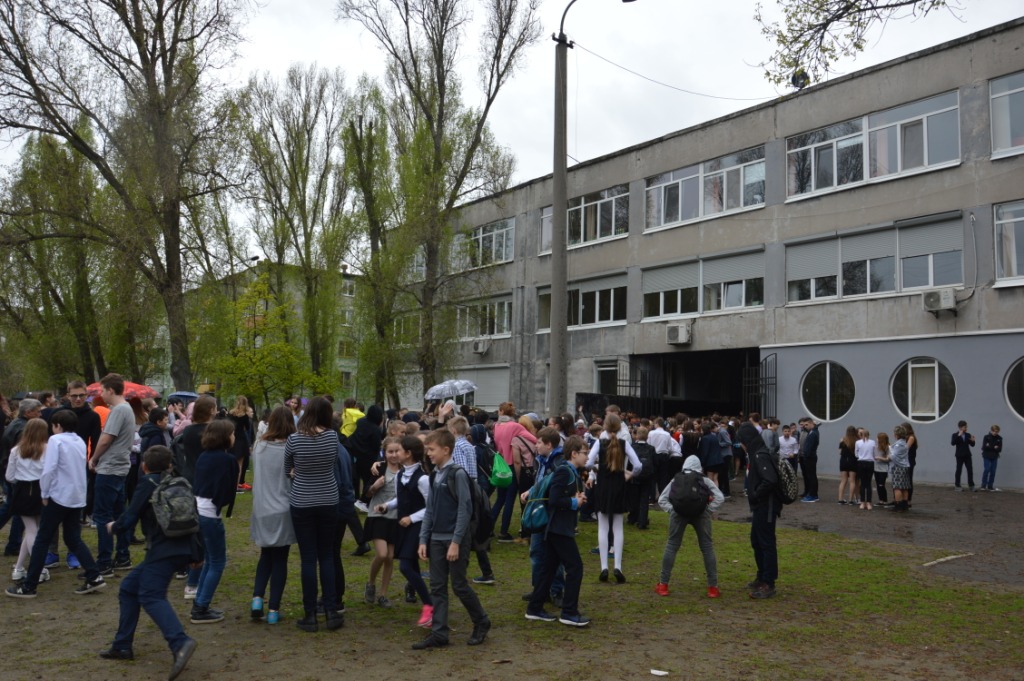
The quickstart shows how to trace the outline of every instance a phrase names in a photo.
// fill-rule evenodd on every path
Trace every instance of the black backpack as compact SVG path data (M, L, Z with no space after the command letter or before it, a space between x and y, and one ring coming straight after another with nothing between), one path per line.
M191 486L185 478L164 473L157 484L150 498L153 513L160 528L166 537L179 537L199 533L199 517L194 494Z
M642 466L639 473L634 473L630 481L637 484L642 484L651 480L655 473L656 467L655 459L656 457L656 452L652 445L645 443L634 443L632 447Z
M694 471L682 471L673 478L669 495L669 501L674 511L681 516L687 518L695 518L701 515L707 508L713 495L704 482L704 477L702 473Z
M477 481L470 478L464 468L454 463L446 478L447 487L452 497L457 499L454 476L460 471L466 473L471 494L472 510L468 535L471 540L471 548L475 550L480 549L485 549L493 532L495 522L491 515L490 500L488 496L483 494ZM436 470L430 473L431 488L432 489L436 475Z

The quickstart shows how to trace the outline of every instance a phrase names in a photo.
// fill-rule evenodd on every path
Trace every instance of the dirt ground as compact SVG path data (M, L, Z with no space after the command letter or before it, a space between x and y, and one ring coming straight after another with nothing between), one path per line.
M784 591L770 603L751 602L734 584L718 603L696 596L688 599L682 582L671 612L650 592L658 566L650 564L623 588L599 584L588 573L581 601L603 616L586 630L523 621L520 603L496 606L496 591L478 588L495 624L486 645L471 649L464 644L470 626L461 607L452 606L452 645L446 649L418 654L408 648L423 632L395 622L414 620L416 606L397 603L402 615L368 616L350 582L348 622L343 630L309 635L297 631L290 620L278 627L250 624L242 601L244 585L232 586L241 598L227 604L228 622L207 626L187 625L188 604L176 596L172 599L190 634L200 642L199 650L181 679L253 680L258 679L358 679L362 681L404 681L408 679L570 680L656 678L651 670L666 670L668 678L752 681L759 679L867 679L881 681L970 678L971 661L962 658L954 645L939 651L886 644L884 632L874 641L853 640L808 658L816 626L834 626L834 615L808 621L806 641L778 640L771 636L772 622L809 617L786 600ZM864 511L835 503L837 481L822 478L820 503L787 506L781 522L783 526L905 546L906 561L921 565L915 549L928 548L928 556L964 556L919 569L924 574L942 574L959 580L1024 590L1024 535L1021 493L955 493L948 487L918 485L912 511L901 515L885 510ZM116 577L105 592L86 597L71 596L74 575L61 568L35 602L1 598L0 639L5 643L0 678L13 680L90 679L165 679L171 658L158 632L144 615L141 619L133 663L112 663L98 659L96 653L108 644L117 619ZM617 615L617 602L634 606L620 612L635 612L638 598L648 599L663 626L653 628L642 615ZM720 521L750 522L745 498L739 497L719 511ZM1024 679L1024 670L1009 669L989 678ZM693 538L688 536L684 552L694 561ZM504 557L526 549L503 544ZM298 587L297 569L290 574L289 589ZM171 594L178 594L182 582L174 582ZM231 565L249 558L232 555ZM515 585L499 584L498 589L521 589ZM596 561L585 559L588 571Z

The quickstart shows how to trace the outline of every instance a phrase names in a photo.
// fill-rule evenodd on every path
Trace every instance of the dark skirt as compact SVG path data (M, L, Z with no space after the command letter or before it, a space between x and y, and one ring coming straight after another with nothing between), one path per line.
M594 490L594 504L598 512L605 514L623 514L627 512L626 491L626 486L624 472L619 471L614 473L599 473Z
M397 529L397 540L395 546L394 557L398 559L409 559L416 560L418 556L419 538L422 522L413 523L408 527L401 527L395 520Z
M380 516L368 516L364 524L364 538L366 541L375 540L383 540L392 545L396 545L399 537L399 527L398 520Z
M911 488L909 473L909 468L895 465L890 466L890 471L892 478L892 483L893 489L908 490Z

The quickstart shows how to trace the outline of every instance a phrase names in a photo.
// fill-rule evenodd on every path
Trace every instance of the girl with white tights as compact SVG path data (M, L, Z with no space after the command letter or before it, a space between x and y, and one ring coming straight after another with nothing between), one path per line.
M610 412L606 417L602 434L592 447L588 457L587 468L592 471L586 486L593 487L592 498L597 511L600 559L601 565L600 581L607 582L609 577L608 564L608 530L612 529L614 544L614 575L617 583L623 583L627 580L621 570L624 538L623 529L623 518L627 511L626 498L626 482L641 470L642 465L629 442L618 437L622 425L620 417ZM627 458L632 467L632 471L626 471Z

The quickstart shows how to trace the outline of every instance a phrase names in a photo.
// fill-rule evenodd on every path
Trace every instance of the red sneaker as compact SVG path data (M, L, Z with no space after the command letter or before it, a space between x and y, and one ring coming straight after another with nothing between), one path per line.
M664 597L670 594L669 588L667 584L659 582L655 588L655 592L660 596Z
M420 617L417 624L418 627L428 628L432 627L433 607L429 605L424 605L422 608Z
M707 594L709 598L719 598L721 594L719 588L714 586L710 586L712 587L708 587L708 591Z

